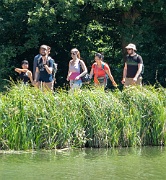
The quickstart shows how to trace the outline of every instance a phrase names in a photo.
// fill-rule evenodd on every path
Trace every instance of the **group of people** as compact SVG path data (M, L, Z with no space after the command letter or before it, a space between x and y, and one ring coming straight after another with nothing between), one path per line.
M32 72L27 68L29 68L29 64L27 60L22 61L22 69L18 68L15 68L15 71L19 73L19 76L22 81L26 84L27 84L29 80L32 84L32 85L42 89L51 90L52 92L55 80L52 73L53 71L53 66L54 60L49 56L51 49L52 48L46 45L41 45L39 50L39 54L35 56L33 64L33 75Z
M48 45L41 45L39 50L39 54L34 58L33 69L33 74L28 68L28 61L22 61L22 68L16 68L15 71L19 73L21 79L25 84L29 81L31 81L32 85L41 88L47 89L52 91L54 84L55 80L52 74L53 70L53 66L54 60L50 57L50 53L51 49ZM141 74L143 67L143 61L141 56L136 53L136 46L131 43L126 46L127 54L124 65L122 83L126 87L130 85L142 85L142 78ZM71 51L71 58L73 58L69 61L68 70L68 74L66 79L70 82L70 89L73 90L81 88L82 84L82 77L86 75L88 72L87 68L83 60L81 59L79 50L74 47ZM96 87L99 86L106 87L108 78L110 79L114 87L117 87L117 83L115 81L108 64L103 61L104 57L101 53L95 53L95 61L92 65L89 77L91 80L94 76L94 84Z

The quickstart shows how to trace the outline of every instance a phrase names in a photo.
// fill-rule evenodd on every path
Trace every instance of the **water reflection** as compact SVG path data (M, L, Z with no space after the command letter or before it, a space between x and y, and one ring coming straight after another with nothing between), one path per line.
M0 152L0 180L6 180L13 179L11 180L32 179L38 179L42 180L49 179L75 179L79 180L110 179L120 180L123 179L129 179L140 180L149 179L154 180L165 179L166 175L166 154L165 147L145 147L141 148L126 148L104 149L80 149L60 151L50 151L28 152L18 152L14 153L6 152Z

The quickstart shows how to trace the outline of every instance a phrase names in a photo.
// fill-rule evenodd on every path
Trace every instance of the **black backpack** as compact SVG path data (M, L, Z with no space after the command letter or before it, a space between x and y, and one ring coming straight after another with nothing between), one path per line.
M90 82L91 81L90 76L87 72L85 75L81 77L82 83L86 83L85 84ZM80 75L83 71L83 70L80 62L79 61L80 69Z
M55 63L55 62L52 58L51 60L53 61L53 69L52 73L54 81L56 78L55 78L58 68L57 69L58 65L59 64Z

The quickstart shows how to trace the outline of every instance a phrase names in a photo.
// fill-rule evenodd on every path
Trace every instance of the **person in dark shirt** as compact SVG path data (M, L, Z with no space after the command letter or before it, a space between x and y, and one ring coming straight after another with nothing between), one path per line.
M53 77L52 73L53 69L53 60L48 56L50 52L50 50L49 46L45 45L41 45L40 48L40 50L41 58L39 58L37 64L35 73L34 84L38 84L36 85L40 88L43 88L47 90L51 90L52 92L53 88Z
M136 50L136 46L133 44L131 43L126 46L127 51L127 55L125 61L125 63L123 71L123 78L121 82L122 82L123 85L124 83L124 87L126 87L130 85L142 85L142 78L141 74L143 66L143 62L142 57L135 52Z
M33 83L32 72L27 68L29 68L29 64L27 60L23 60L21 64L22 68L15 68L15 71L19 73L19 79L23 81L25 83L23 84L27 84L30 80L31 83Z
M38 54L34 57L33 64L33 79L35 79L35 74L36 68L38 64L38 60L42 57L41 52L42 54L42 49L40 46L39 50L39 54ZM48 48L48 55L50 54L51 48L52 47L47 46ZM53 59L49 56L48 56L48 59ZM39 76L38 77L39 79Z

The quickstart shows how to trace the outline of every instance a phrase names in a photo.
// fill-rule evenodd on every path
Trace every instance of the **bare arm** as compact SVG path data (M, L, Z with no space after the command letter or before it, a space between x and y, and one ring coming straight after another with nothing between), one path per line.
M69 69L71 68L69 68L70 66L71 61L70 60L68 67L68 74L66 80L69 81L69 78L72 73L72 71L71 73Z
M143 64L138 64L138 69L136 74L134 78L133 77L134 82L135 80L136 82L138 77L142 71Z
M84 61L80 60L81 66L83 70L83 71L79 76L79 78L83 76L88 72L87 69L86 65L85 65Z
M39 69L40 68L36 67L35 75L34 82L37 82L39 74Z
M15 71L19 73L20 75L21 73L22 72L27 72L29 70L27 69L15 68Z
M109 67L107 66L109 65L106 65L108 68L109 69L104 71L108 74L108 75L113 85L113 86L117 87L117 85L111 73L111 71Z
M45 64L44 66L46 70L48 73L48 74L52 74L53 68L51 67L47 67L49 66Z
M27 71L28 76L31 82L32 83L33 83L32 72L31 71Z
M127 65L126 62L123 70L123 78L121 82L122 82L123 85L125 83L125 79L127 74Z
M94 74L94 72L93 68L91 68L90 75L90 80Z

